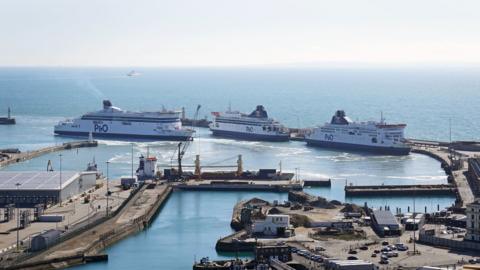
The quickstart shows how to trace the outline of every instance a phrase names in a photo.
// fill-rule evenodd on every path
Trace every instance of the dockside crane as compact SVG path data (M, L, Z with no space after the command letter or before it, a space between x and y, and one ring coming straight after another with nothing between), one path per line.
M177 180L183 178L182 160L185 153L188 148L193 140L193 137L188 140L184 142L179 142L177 146L177 151L176 149L177 155L178 171L176 177ZM202 105L198 104L194 116L192 120L192 130L197 120L201 106Z

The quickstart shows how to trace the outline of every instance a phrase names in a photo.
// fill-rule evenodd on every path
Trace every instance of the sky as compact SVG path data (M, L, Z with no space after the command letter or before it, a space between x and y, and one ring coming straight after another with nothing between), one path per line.
M238 1L222 0L6 0L0 0L0 66L217 66L328 65L333 63L362 64L408 64L412 63L453 64L480 64L480 0L404 0L400 1L374 0L245 0Z

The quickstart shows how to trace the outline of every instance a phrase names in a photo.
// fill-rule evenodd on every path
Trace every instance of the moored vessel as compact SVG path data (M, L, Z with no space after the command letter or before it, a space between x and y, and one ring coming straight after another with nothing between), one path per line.
M104 100L102 110L85 114L78 118L59 122L54 128L54 133L59 135L74 136L89 136L91 133L94 138L129 138L153 140L171 140L180 141L191 140L194 131L189 129L182 128L182 124L180 120L180 111L165 110L154 112L136 112L126 111L113 106L109 100Z
M248 140L269 141L289 141L289 134L287 129L277 121L269 117L266 111L262 105L258 105L252 113L248 114L241 113L237 111L231 111L231 109L224 113L216 112L211 113L214 117L213 121L210 125L210 129L215 137L217 136Z
M404 129L407 124L387 124L382 117L380 122L371 121L365 122L354 122L347 116L343 110L338 110L332 118L330 122L318 127L314 128L306 134L305 139L308 145L330 148L359 151L363 151L382 154L397 155L408 155L411 149L404 137Z

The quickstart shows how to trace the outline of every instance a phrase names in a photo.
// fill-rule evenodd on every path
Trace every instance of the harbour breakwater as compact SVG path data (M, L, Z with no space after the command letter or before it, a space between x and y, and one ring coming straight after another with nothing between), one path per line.
M50 153L55 152L66 150L81 148L88 147L98 147L98 141L76 141L64 143L60 145L51 146L43 148L36 150L26 152L12 151L4 152L0 152L0 167L2 167L31 159Z

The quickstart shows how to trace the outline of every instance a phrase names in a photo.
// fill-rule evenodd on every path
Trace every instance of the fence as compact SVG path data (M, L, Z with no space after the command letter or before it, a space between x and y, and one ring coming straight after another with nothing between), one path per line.
M461 240L463 241L438 237L434 235L429 235L424 232L420 231L418 241L421 243L428 244L436 246L440 246L447 247L451 249L466 250L471 250L480 251L480 243L476 242L467 241Z
M46 248L51 248L83 233L116 216L120 213L123 209L139 191L143 189L143 184L137 188L138 189L133 190L129 197L121 203L119 207L109 216L105 216L95 219L92 221L89 219L87 224L83 226L76 226L72 229L67 231L58 238L54 243ZM13 261L12 260L12 265L16 265L40 254L45 251L43 250L40 251L23 253L15 257ZM16 268L7 267L3 266L3 269L14 269ZM78 254L83 256L83 252L79 251ZM83 221L83 223L87 221Z

